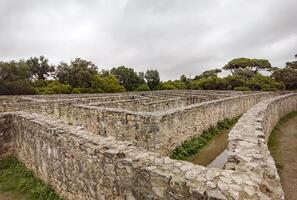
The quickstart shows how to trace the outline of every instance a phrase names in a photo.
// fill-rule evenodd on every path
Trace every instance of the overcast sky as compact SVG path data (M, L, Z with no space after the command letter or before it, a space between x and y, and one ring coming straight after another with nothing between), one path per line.
M286 61L292 60L297 51L297 0L142 0L26 0L0 0L0 60L7 60L44 55L54 64L80 57L90 60L97 64L100 69L123 65L134 68L138 71L144 71L149 68L158 69L163 80L177 78L182 74L193 76L207 69L221 67L231 59L238 57L268 58L274 66L283 66Z

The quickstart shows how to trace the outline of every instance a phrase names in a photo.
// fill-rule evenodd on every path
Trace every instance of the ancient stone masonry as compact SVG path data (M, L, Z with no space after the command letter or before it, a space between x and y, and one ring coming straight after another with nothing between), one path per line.
M36 96L21 98L17 104L5 104L5 111L25 110L29 112L45 114L64 120L64 122L83 127L92 133L104 136L113 136L120 140L126 140L131 141L138 146L166 155L184 141L194 136L201 134L203 130L215 125L219 121L229 117L234 117L242 114L259 101L273 96L271 93L251 93L253 94L226 91L228 92L206 91L164 91L162 92L134 93L127 93L107 95L87 95L80 97L76 95L62 96L53 97L49 96L44 97ZM23 104L20 100L26 100ZM26 101L31 100L31 102Z
M11 116L7 114L4 114L0 115L0 158L3 156L11 154L13 151L13 138L11 135Z
M60 195L69 200L120 199L253 199L284 199L283 193L275 166L267 148L266 142L271 130L280 117L297 108L297 94L280 95L276 93L244 93L228 91L157 91L159 92L82 95L62 95L10 97L0 97L0 110L4 112L0 114L0 154L13 154L38 176L53 187ZM221 119L245 113L230 133L228 146L229 156L225 169L212 169L182 161L173 160L166 156L169 151L186 139L200 134L203 129L215 124Z

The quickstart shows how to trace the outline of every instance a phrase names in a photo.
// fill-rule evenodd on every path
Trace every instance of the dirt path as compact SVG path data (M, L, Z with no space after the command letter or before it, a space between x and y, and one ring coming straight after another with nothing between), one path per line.
M279 165L278 167L282 185L287 200L297 200L297 116L288 119L281 123L280 124L277 129L275 129L277 145L276 146L276 150L273 156L276 161Z
M7 193L2 193L2 195L0 192L0 200L14 200L16 199L9 194Z

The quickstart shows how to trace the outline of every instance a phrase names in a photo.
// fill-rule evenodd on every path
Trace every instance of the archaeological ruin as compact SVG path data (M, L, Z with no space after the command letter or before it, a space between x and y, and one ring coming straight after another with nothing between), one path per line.
M271 130L284 115L297 110L297 94L281 92L255 92L178 90L170 91L136 92L109 94L82 94L15 96L0 96L0 157L14 155L40 178L47 183L62 197L68 200L124 199L128 200L153 199L170 199L174 200L195 199L284 199L284 195L274 161L269 152L267 144ZM223 169L212 168L196 165L186 161L174 160L168 157L170 152L187 140L195 136L199 136L203 130L215 125L221 120L242 115L240 119L230 132L228 138L228 159Z

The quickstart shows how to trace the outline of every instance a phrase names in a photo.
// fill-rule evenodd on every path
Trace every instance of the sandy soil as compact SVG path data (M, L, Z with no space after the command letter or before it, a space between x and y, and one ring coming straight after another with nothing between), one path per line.
M279 128L276 133L277 138L278 142L277 155L276 159L281 163L282 167L279 168L279 172L281 180L282 185L286 196L286 200L297 200L297 115L280 124Z

